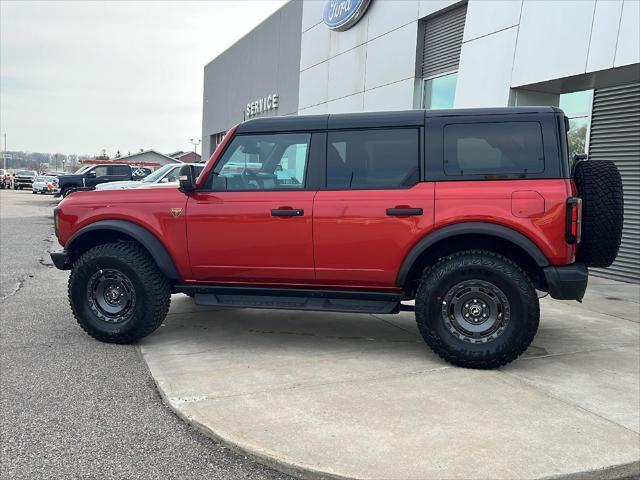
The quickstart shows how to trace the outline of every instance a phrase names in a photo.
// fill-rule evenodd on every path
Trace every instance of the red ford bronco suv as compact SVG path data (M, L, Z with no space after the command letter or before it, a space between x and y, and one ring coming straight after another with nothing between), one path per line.
M71 309L84 331L103 342L131 343L158 329L168 312L171 293L180 292L193 296L197 305L388 314L414 309L419 329L427 344L445 360L468 368L493 368L509 363L525 351L536 334L539 321L538 290L562 300L582 300L587 284L588 266L608 266L616 258L621 238L623 209L621 178L613 162L585 160L572 165L567 155L567 120L561 110L549 107L433 111L415 111L266 118L250 120L232 128L197 178L193 167L183 167L179 187L116 191L77 191L62 201L54 213L57 238L64 249L50 254L58 269L71 269L68 289ZM415 307L400 302L415 300Z

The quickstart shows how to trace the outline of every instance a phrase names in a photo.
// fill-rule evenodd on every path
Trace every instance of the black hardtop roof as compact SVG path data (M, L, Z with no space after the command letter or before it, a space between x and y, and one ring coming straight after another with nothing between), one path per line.
M296 115L250 119L240 124L236 133L264 133L282 131L308 131L330 129L357 128L372 128L423 125L426 117L476 116L493 115L506 115L556 113L564 113L559 108L548 106L535 106L529 107L476 108L468 109L429 110L415 110L375 112L311 115Z

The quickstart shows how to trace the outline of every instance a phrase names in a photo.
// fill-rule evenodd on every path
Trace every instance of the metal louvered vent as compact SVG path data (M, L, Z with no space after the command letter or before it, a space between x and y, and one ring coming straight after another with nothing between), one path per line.
M453 71L458 68L466 15L467 5L464 5L427 20L425 22L423 52L422 77L426 78Z
M640 283L640 83L636 83L595 90L594 95L589 148L589 158L593 160L611 160L615 162L621 174L624 192L624 222L622 242L618 256L614 264L605 269L590 269L595 275L629 282Z

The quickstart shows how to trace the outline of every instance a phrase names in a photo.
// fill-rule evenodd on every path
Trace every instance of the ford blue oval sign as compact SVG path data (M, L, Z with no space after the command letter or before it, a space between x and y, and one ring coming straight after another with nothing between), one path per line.
M323 21L328 28L338 31L344 31L350 28L354 25L361 19L372 0L327 0L323 12Z

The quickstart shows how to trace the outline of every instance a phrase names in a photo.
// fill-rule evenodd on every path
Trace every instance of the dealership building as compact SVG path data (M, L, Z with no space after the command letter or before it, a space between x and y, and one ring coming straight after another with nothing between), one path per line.
M209 156L231 126L246 119L259 117L390 110L553 105L561 107L570 119L570 153L588 153L590 158L615 160L622 175L625 194L625 224L619 257L611 267L595 272L599 275L630 282L640 282L640 0L468 0L292 0L204 67L202 153Z

